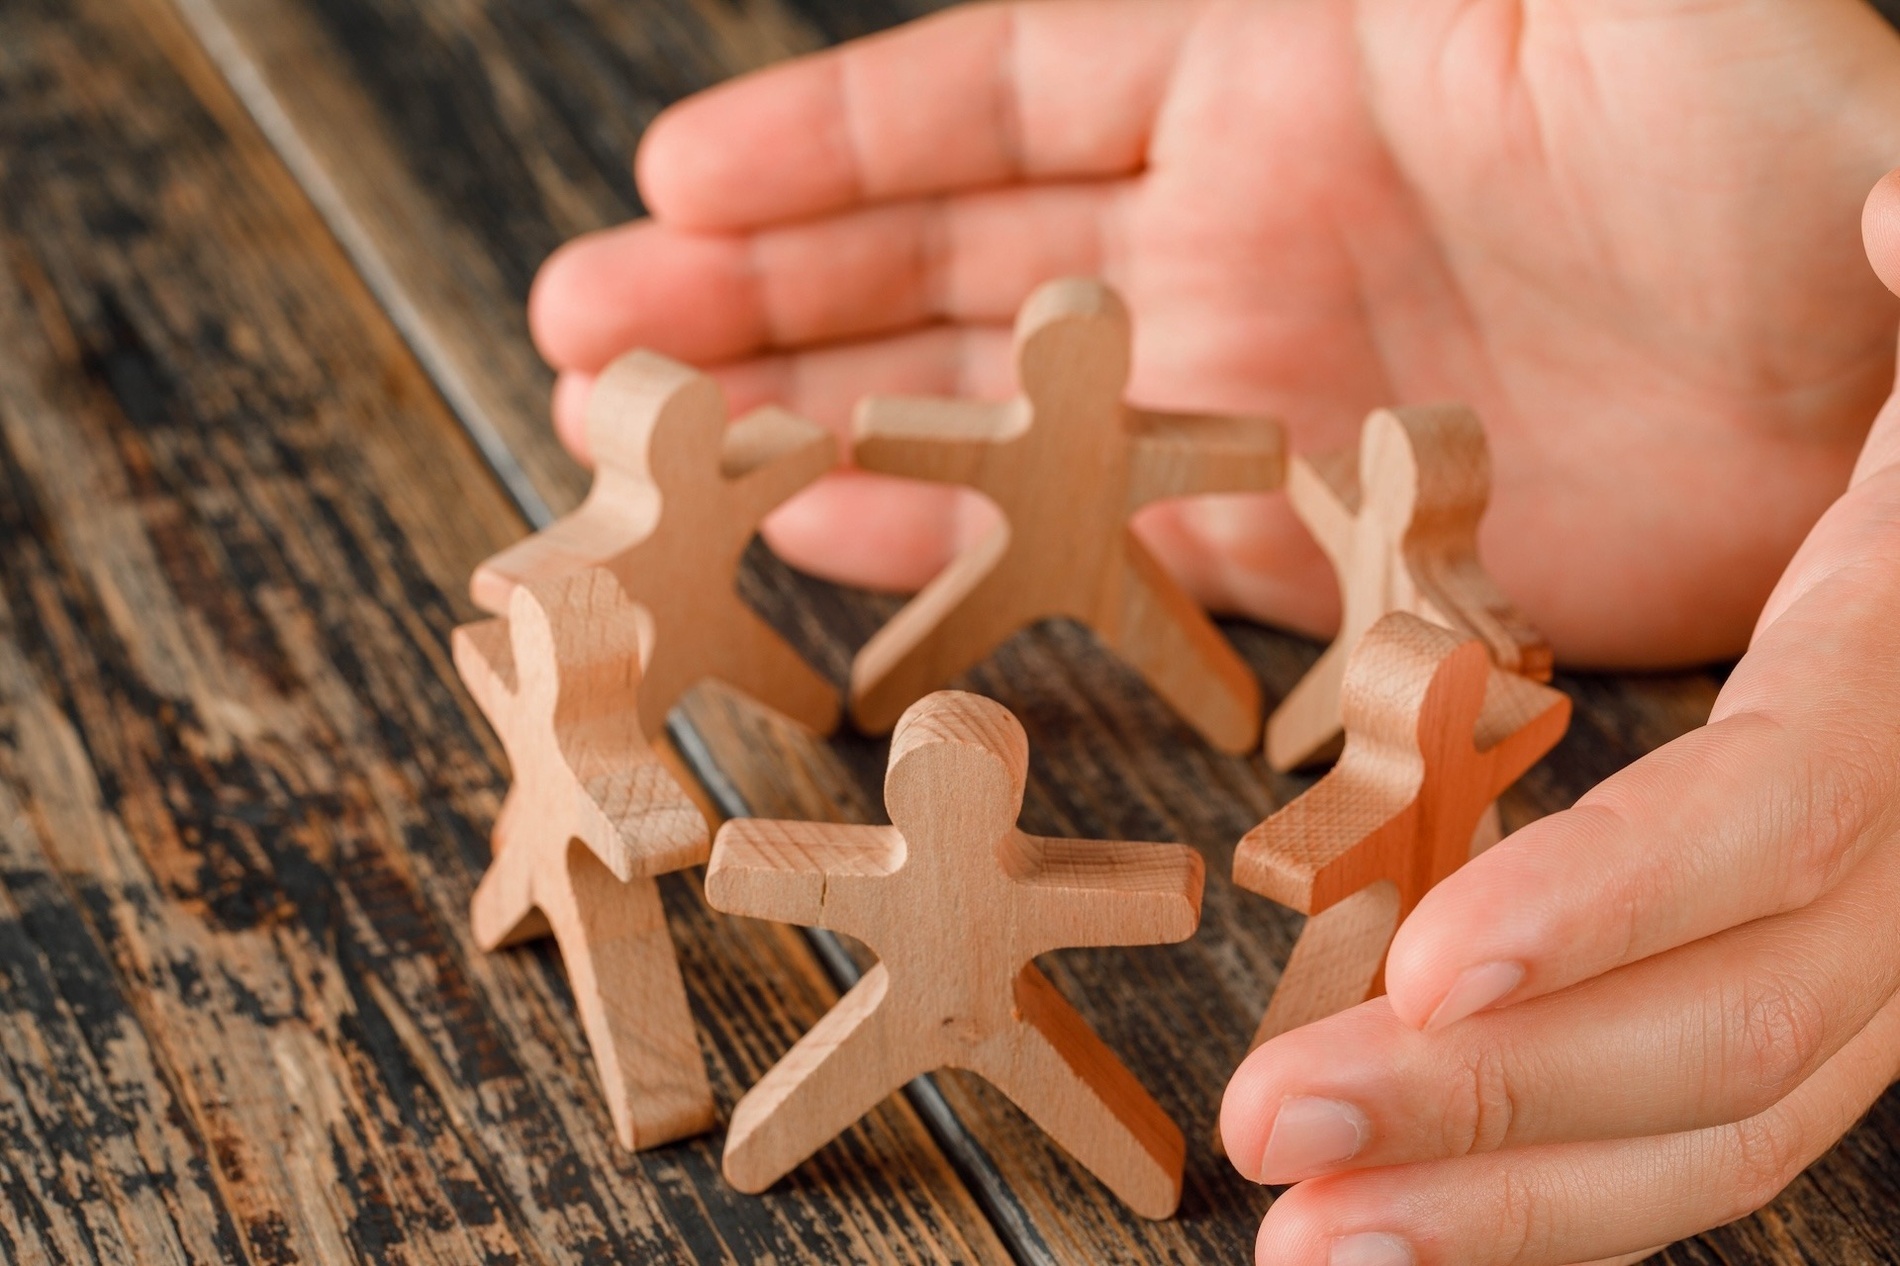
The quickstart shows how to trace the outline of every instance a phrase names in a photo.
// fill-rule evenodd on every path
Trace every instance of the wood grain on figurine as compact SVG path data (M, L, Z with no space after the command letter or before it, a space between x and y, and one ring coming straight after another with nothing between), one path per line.
M1340 694L1349 659L1363 637L1383 615L1401 610L1483 642L1498 668L1548 682L1553 664L1548 645L1494 585L1479 563L1477 531L1489 498L1490 470L1485 434L1477 417L1465 407L1451 405L1375 411L1367 420L1357 450L1290 460L1286 483L1289 500L1336 569L1342 607L1340 630L1331 646L1270 717L1265 739L1269 762L1283 772L1334 756L1341 734Z
M1378 620L1348 662L1340 695L1346 742L1338 764L1312 788L1245 835L1235 854L1233 882L1310 915L1269 1006L1254 1043L1357 1004L1380 991L1385 952L1398 925L1428 891L1469 859L1475 828L1492 802L1559 741L1568 725L1571 702L1560 692L1494 666L1485 645L1403 612Z
M651 622L638 707L649 737L658 735L673 704L698 681L716 677L822 734L836 726L839 691L807 663L738 596L740 562L764 515L836 465L836 443L827 431L778 408L761 408L728 427L722 394L713 379L652 352L635 351L618 358L598 378L588 406L589 442L598 467L592 490L578 509L483 563L472 578L471 594L480 607L500 615L516 585L592 566L608 568Z
M494 829L494 860L473 897L471 916L476 943L489 950L552 934L560 949L619 1141L639 1150L703 1132L715 1122L714 1104L655 877L704 862L708 849L707 823L645 739L636 705L645 630L639 611L609 572L590 568L513 589L508 617L459 628L454 637L455 661L466 685L503 740L514 779Z
M973 695L942 691L914 705L897 726L884 787L890 828L740 819L721 828L707 875L707 900L721 911L837 930L867 943L880 961L742 1100L733 1112L724 1165L729 1180L745 1192L765 1190L905 1082L943 1067L966 1068L993 1083L1138 1214L1167 1218L1179 1202L1184 1156L1182 1132L1033 963L1035 956L1067 947L1167 944L1187 939L1198 926L1204 871L1199 854L1183 846L1033 838L1018 829L1029 754L1023 728L1004 707Z
M1128 526L1131 515L1151 501L1210 493L1258 491L1279 487L1284 471L1280 425L1270 419L1177 416L1136 410L1123 403L1131 355L1130 318L1118 296L1099 281L1072 279L1045 284L1024 304L1015 329L1020 397L1005 404L872 397L859 406L854 458L864 470L972 486L1001 508L1003 520L956 559L862 649L852 667L851 694L853 716L865 729L882 733L915 700L973 667L1017 631L1050 617L1069 617L1090 627L1212 744L1241 753L1259 742L1260 692L1255 677L1192 598L1171 578Z

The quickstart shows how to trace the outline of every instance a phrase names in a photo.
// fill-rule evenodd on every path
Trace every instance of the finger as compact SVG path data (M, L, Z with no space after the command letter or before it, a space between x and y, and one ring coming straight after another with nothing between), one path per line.
M645 220L577 238L560 249L543 266L530 296L530 325L540 352L558 368L596 371L622 352L638 345L699 365L735 359L761 351L889 333L940 320L1008 323L1031 290L1052 277L1077 274L1115 276L1121 271L1120 221L1132 184L1042 186L864 209L754 234L708 234Z
M1771 1109L1744 1122L1672 1136L1547 1146L1484 1156L1336 1175L1301 1184L1282 1195L1269 1212L1257 1241L1257 1261L1282 1266L1452 1266L1559 1266L1673 1241L1748 1214L1765 1205L1844 1133L1893 1080L1900 1043L1900 1003L1890 1002L1869 1025L1801 1087Z
M1237 1167L1260 1182L1287 1183L1344 1168L1364 1169L1535 1145L1676 1133L1748 1119L1791 1093L1860 1031L1900 988L1900 948L1868 936L1889 922L1883 895L1900 888L1900 853L1887 849L1828 897L1799 912L1749 924L1550 996L1486 1014L1439 1033L1421 1033L1399 1019L1382 999L1277 1038L1252 1053L1232 1079L1222 1109L1222 1136Z
M636 164L641 194L660 219L683 227L728 230L817 216L859 204L1041 179L1118 176L1139 170L1181 41L1203 5L1120 0L1116 3L1050 3L972 6L747 76L688 99L661 114L644 137Z
M730 416L736 418L762 405L776 404L830 428L849 452L852 414L859 400L870 394L922 396L939 395L991 400L1007 399L1015 390L1010 331L1003 325L939 325L888 337L754 357L714 366L709 370L724 392ZM571 369L558 377L553 402L555 426L563 442L583 464L592 465L586 438L586 407L595 375Z

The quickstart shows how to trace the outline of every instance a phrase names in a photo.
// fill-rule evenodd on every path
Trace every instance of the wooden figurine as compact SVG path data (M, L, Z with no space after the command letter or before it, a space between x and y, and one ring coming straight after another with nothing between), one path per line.
M1334 566L1343 602L1340 629L1334 643L1269 718L1265 746L1271 766L1283 772L1334 756L1341 733L1341 684L1352 654L1366 632L1386 613L1404 611L1483 642L1498 668L1548 682L1553 664L1549 647L1496 588L1479 563L1476 534L1489 497L1489 460L1483 428L1472 411L1458 405L1375 411L1367 420L1357 449L1312 459L1293 457L1286 478L1289 499Z
M634 351L615 360L597 380L588 408L589 438L598 469L590 495L576 511L482 563L473 576L471 595L482 609L502 614L516 585L596 565L610 569L653 625L638 703L649 739L660 734L672 705L703 678L716 677L819 733L829 732L838 721L838 692L738 597L736 582L742 556L765 514L836 465L836 442L824 429L777 408L761 408L728 427L722 394L713 379L652 352Z
M1568 725L1571 704L1563 693L1493 666L1485 644L1405 613L1393 613L1376 622L1354 651L1340 691L1346 741L1338 764L1305 793L1248 833L1237 848L1233 882L1309 915L1254 1043L1358 1004L1383 991L1384 957L1398 926L1428 891L1469 859L1476 825L1487 806L1558 742Z
M944 691L916 703L898 724L885 781L890 828L738 819L720 829L707 875L707 900L727 912L833 929L865 941L881 960L735 1107L723 1160L726 1177L740 1191L761 1192L910 1079L945 1066L969 1069L993 1083L1138 1213L1159 1219L1173 1213L1179 1198L1185 1143L1177 1127L1033 963L1034 956L1065 947L1172 943L1191 936L1199 921L1204 864L1188 847L1036 838L1017 829L1027 767L1027 742L1019 722L1001 705L972 695Z
M458 671L503 741L513 778L493 833L494 860L472 899L473 936L485 951L552 934L559 946L619 1140L628 1148L643 1149L702 1132L715 1122L713 1100L654 876L700 864L708 854L707 824L647 744L636 707L644 626L636 607L607 572L589 568L513 589L508 616L456 629L453 646Z
M1016 324L1016 353L1021 397L1002 405L947 400L875 398L861 402L856 421L855 463L867 470L975 487L1000 507L1004 521L958 557L863 648L852 668L852 714L866 731L884 732L910 703L978 663L1015 632L1048 617L1069 617L1089 626L1212 743L1235 753L1251 750L1259 742L1260 693L1252 673L1203 612L1134 535L1127 521L1142 506L1168 497L1275 489L1283 477L1281 428L1269 419L1180 416L1135 410L1122 402L1131 356L1130 318L1115 292L1097 281L1070 279L1046 284L1026 302Z

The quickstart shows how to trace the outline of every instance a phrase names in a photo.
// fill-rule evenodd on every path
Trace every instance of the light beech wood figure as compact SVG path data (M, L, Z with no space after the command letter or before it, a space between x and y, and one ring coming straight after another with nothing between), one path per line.
M1017 829L1029 754L1023 729L1006 708L976 696L943 691L915 704L897 726L886 779L890 828L735 819L720 830L707 876L707 899L718 910L841 931L868 944L881 959L742 1099L733 1112L724 1159L726 1178L743 1192L763 1191L910 1079L946 1066L971 1070L994 1084L1137 1213L1168 1217L1178 1204L1185 1146L1178 1128L1033 963L1035 956L1065 947L1162 944L1185 940L1198 926L1204 872L1200 855L1182 846L1043 839Z
M1483 642L1498 668L1548 682L1553 662L1548 645L1498 590L1479 564L1476 534L1489 498L1489 460L1484 431L1475 414L1460 405L1378 410L1367 419L1357 448L1316 458L1293 457L1285 481L1290 502L1334 565L1342 601L1341 629L1331 646L1270 717L1266 735L1268 762L1281 772L1331 758L1337 752L1341 729L1340 694L1347 663L1364 634L1388 612L1407 612Z
M865 470L972 486L1001 508L1003 522L959 556L863 648L852 668L851 697L855 720L869 732L884 732L910 703L977 664L1014 633L1047 618L1068 617L1089 626L1212 744L1239 753L1259 744L1260 693L1257 680L1198 605L1166 572L1128 526L1139 508L1167 497L1277 489L1283 477L1283 432L1272 419L1171 415L1131 409L1122 401L1132 356L1130 318L1115 292L1097 281L1072 279L1049 283L1030 296L1016 322L1016 354L1021 396L1005 405L930 399L873 398L860 403L854 461Z
M1360 1003L1383 991L1384 957L1398 926L1429 890L1470 858L1475 827L1490 804L1560 740L1568 725L1571 704L1565 694L1494 666L1484 644L1403 612L1376 622L1353 653L1341 689L1346 743L1338 764L1309 790L1248 833L1235 851L1234 883L1310 915L1271 1001L1254 1044Z
M473 937L487 951L552 934L559 946L619 1141L639 1150L702 1132L715 1123L714 1103L654 876L700 864L709 854L707 823L646 742L636 708L644 625L635 606L609 573L592 568L514 589L507 617L457 628L452 648L460 675L503 741L513 777L493 834L494 858L472 901Z
M728 427L722 394L713 379L650 351L635 351L618 358L598 378L588 405L588 434L597 469L592 491L576 511L480 564L471 583L472 598L486 611L502 614L516 585L596 565L610 569L653 626L638 701L648 738L658 735L673 704L700 679L717 678L821 734L836 727L840 694L741 599L736 586L742 556L766 514L837 464L837 443L825 429L777 408L761 408Z

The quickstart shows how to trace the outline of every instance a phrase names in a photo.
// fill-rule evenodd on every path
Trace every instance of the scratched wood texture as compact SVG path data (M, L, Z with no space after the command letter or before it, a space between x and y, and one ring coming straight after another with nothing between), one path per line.
M632 1158L616 1148L558 963L547 950L481 955L464 917L501 789L499 749L454 679L446 648L470 565L524 528L521 518L274 154L169 8L112 0L11 0L0 8L0 897L0 1262L521 1262L837 1260L1009 1261L1005 1247L903 1100L809 1176L760 1202L720 1182L715 1139ZM690 882L666 891L720 1100L729 1104L835 996L808 945L792 931L712 917Z
M529 352L519 311L533 267L566 235L638 212L626 161L644 123L665 102L743 67L899 20L934 5L863 0L175 0L518 504L534 516L570 505L584 483L545 432L546 374ZM1223 881L1235 838L1299 784L1209 752L1078 631L1060 626L1019 637L970 680L1021 714L1034 747L1027 826L1048 833L1182 839L1204 849L1210 864L1207 928L1191 943L1163 951L1070 953L1051 958L1050 972L1199 1142L1292 941L1298 921ZM1131 1218L991 1091L954 1075L918 1093L957 1169L1019 1261L1244 1260L1268 1193L1246 1186L1202 1146L1193 1148L1181 1217L1159 1225ZM1672 1262L1892 1261L1900 1244L1900 1101L1890 1095L1872 1119L1765 1214L1669 1251ZM882 745L853 738L822 746L798 739L714 691L688 702L679 735L731 812L876 818ZM836 1219L853 1226L868 1201L927 1190L917 1209L892 1206L880 1231L908 1252L933 1243L952 1258L990 1252L901 1100L823 1154L780 1200L840 1201ZM1573 736L1505 802L1513 824L1563 804L1618 766L1700 721L1716 687L1706 674L1651 680L1564 680L1581 707ZM698 1184L703 1146L630 1164L604 1153L605 1123L585 1079L579 1031L545 1000L559 998L558 969L539 958L537 1036L533 1082L564 1077L575 1161L614 1169L644 1205L688 1182L702 1215L674 1251L715 1256L756 1215ZM772 1058L828 996L793 943L779 938L749 977L710 951L687 955L688 980L731 1076ZM464 734L470 712L458 696L426 714L407 698L362 731L428 769L461 749L472 791L429 810L467 837L458 883L480 859L479 825L492 808L494 751ZM891 604L801 580L759 553L747 577L747 595L835 676ZM450 527L424 493L382 501L394 478L353 487L352 513L400 517L396 538L433 544L423 589L450 584L433 568L479 552L466 507ZM1275 697L1297 678L1314 649L1252 628L1233 632ZM387 846L392 865L426 874L429 911L453 913L465 893L424 864L445 846L412 825ZM386 1003L382 985L371 1011L399 1010L436 1045L458 1042L464 1014L430 997ZM441 1114L478 1114L494 1092L445 1059L428 1085ZM821 1245L790 1232L770 1244L783 1256L883 1259L887 1244L858 1231ZM353 1103L336 1111L381 1148L417 1147L414 1121L384 1109L375 1133ZM383 1201L382 1221L456 1222L460 1209L414 1200L405 1187ZM387 424L397 409L439 417L422 383L362 406ZM462 972L511 970L471 960L452 921L440 927ZM302 829L326 839L340 810L305 807ZM301 767L310 754L268 730L272 760ZM859 1167L897 1153L901 1175L879 1185ZM275 441L283 407L265 398L252 421ZM696 927L697 906L687 891L674 893L675 924ZM404 589L402 619L443 621ZM336 1224L343 1242L370 1253L357 1218ZM353 624L325 645L340 654L364 636ZM523 1163L499 1146L484 1162L504 1173ZM347 698L362 689L360 668L328 689ZM123 743L124 717L100 723L103 741ZM648 1178L667 1163L689 1169L691 1180ZM603 1256L637 1258L632 1242L602 1245ZM388 812L387 772L366 781ZM323 581L328 602L363 580ZM221 783L210 777L194 794L215 804ZM417 663L431 653L421 637L408 650ZM248 754L250 730L229 741Z

